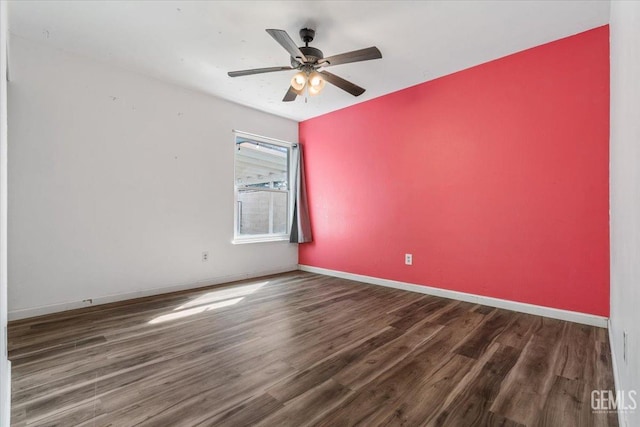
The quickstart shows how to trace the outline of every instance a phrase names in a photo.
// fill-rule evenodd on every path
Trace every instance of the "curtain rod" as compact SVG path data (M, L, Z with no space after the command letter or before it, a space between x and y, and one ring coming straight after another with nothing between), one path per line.
M251 138L255 138L263 140L266 142L270 141L272 142L289 145L294 147L298 147L298 143L295 143L291 142L263 136L233 129L231 131L237 135L245 136Z

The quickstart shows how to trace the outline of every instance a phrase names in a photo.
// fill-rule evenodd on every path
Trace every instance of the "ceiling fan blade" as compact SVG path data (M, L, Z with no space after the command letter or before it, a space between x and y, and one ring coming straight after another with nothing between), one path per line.
M292 87L290 85L290 87L286 93L282 101L285 102L290 102L295 100L298 95L297 91Z
M264 73L274 72L278 71L293 70L294 68L287 66L280 67L272 67L264 68L252 69L237 71L228 72L228 76L233 77L245 76L250 75Z
M377 47L370 47L364 49L348 52L332 56L325 58L319 61L324 67L338 65L348 63L371 60L376 59L382 58L382 54Z
M282 30L274 29L265 29L281 46L285 48L290 55L301 62L307 62L307 58L302 52L296 44L291 38L286 31Z
M355 96L358 96L365 92L365 89L354 84L340 77L326 71L318 71L324 77L326 81Z

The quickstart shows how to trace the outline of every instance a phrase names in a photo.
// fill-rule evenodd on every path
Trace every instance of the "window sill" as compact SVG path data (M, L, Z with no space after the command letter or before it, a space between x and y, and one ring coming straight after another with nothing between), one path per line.
M273 242L289 242L290 236L271 236L269 237L265 237L243 238L237 238L232 240L232 244L236 245L239 244L262 243Z

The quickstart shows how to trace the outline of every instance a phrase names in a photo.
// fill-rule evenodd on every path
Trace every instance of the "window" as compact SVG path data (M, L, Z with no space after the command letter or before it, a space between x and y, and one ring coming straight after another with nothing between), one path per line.
M290 215L292 203L292 194L290 190L290 174L291 152L293 144L245 134L235 133L235 223L234 242L237 243L278 240L288 240L290 228Z

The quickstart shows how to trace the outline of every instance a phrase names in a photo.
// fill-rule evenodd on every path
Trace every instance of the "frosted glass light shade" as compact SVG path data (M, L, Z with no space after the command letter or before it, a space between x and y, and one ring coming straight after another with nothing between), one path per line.
M319 94L321 91L321 89L317 87L308 86L308 92L310 96L314 96Z
M291 85L294 89L298 91L302 90L305 86L307 82L307 77L305 73L303 72L298 72L298 73L294 75L291 81Z
M311 96L314 96L320 93L325 86L326 82L321 74L315 71L309 75L308 82L308 91Z

